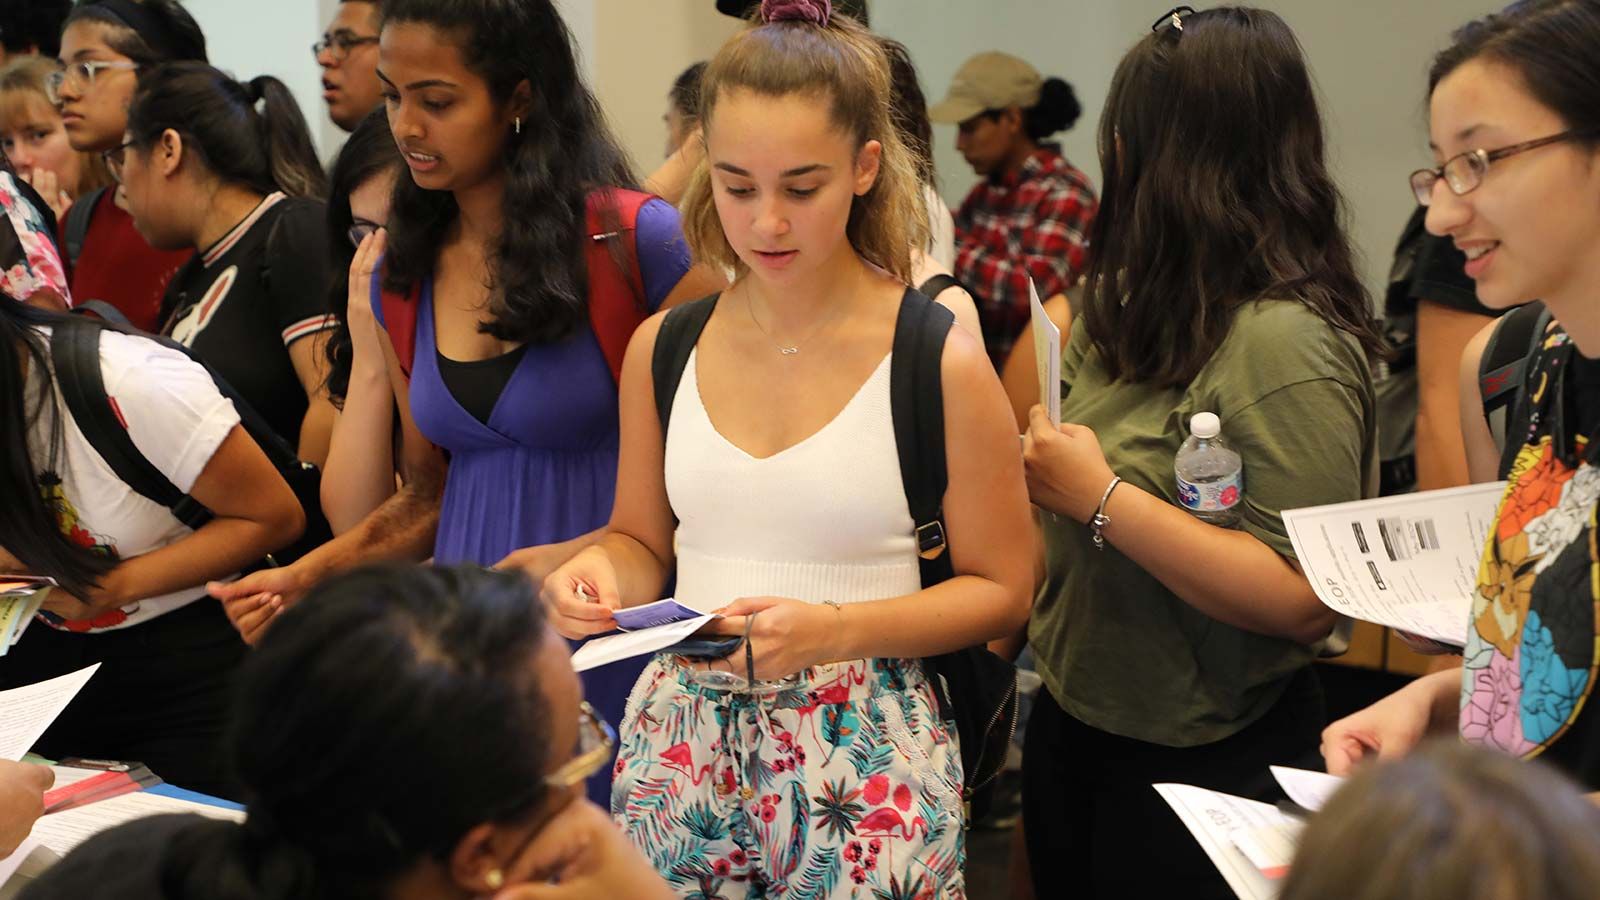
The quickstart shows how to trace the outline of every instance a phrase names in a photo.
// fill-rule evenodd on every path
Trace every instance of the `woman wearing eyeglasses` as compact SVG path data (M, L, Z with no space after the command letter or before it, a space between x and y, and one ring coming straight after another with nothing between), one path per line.
M183 61L142 69L128 115L127 140L107 155L137 229L153 247L166 250L195 249L198 253L171 278L162 307L163 331L189 347L229 383L303 459L320 465L326 455L333 410L326 400L320 361L333 320L324 301L329 270L324 225L325 178L300 111L285 85L267 75L242 84L206 64Z
M1301 48L1284 19L1263 9L1224 7L1171 13L1125 55L1112 81L1098 136L1104 179L1085 294L1062 359L1064 390L1059 427L1036 405L1023 449L1031 498L1044 509L1047 574L1028 628L1044 688L1030 718L1024 758L1023 815L1036 895L1057 897L1062 873L1073 873L1073 897L1233 897L1225 882L1151 784L1174 782L1267 800L1269 764L1292 764L1315 744L1327 719L1312 658L1336 622L1296 565L1282 510L1362 499L1377 492L1376 403L1369 356L1380 344L1340 217L1339 194L1327 169L1321 116ZM1243 460L1243 485L1231 525L1202 520L1184 509L1173 463L1196 415L1220 417L1222 434Z
M207 60L205 39L196 21L174 0L86 0L75 7L64 28L59 59L64 66L47 81L50 98L59 108L71 147L81 152L105 152L120 146L127 128L127 113L139 68L170 60ZM193 255L191 249L155 250L136 229L118 191L107 190L81 196L75 214L64 217L58 227L74 300L102 300L117 308L137 327L150 332L160 329L162 300L170 277Z
M1484 551L1472 604L1463 668L1429 675L1327 729L1322 748L1330 771L1340 775L1365 758L1406 754L1428 732L1457 729L1464 740L1555 763L1592 790L1600 790L1600 717L1592 694L1600 665L1600 592L1595 579L1596 511L1600 493L1600 245L1600 57L1600 0L1546 0L1521 4L1463 27L1430 72L1430 135L1438 167L1413 174L1412 187L1428 209L1428 230L1451 238L1467 257L1466 270L1484 304L1499 309L1541 298L1553 318L1528 361L1521 395L1506 431L1510 452L1498 475L1510 480ZM1463 410L1470 455L1479 474L1496 454L1477 410ZM1482 335L1463 366L1475 376Z
M63 125L61 114L50 100L45 81L59 68L53 59L25 55L0 69L0 147L24 181L32 185L46 202L59 221L76 198L111 184L112 178L97 154L73 151Z
M242 825L183 814L147 819L111 830L83 844L22 894L30 900L93 897L108 900L367 898L397 900L488 897L653 900L672 896L648 864L583 797L584 778L608 763L615 735L584 701L564 643L545 621L543 607L525 578L481 570L388 568L363 571L331 580L282 617L240 672L229 755L248 793L247 817Z

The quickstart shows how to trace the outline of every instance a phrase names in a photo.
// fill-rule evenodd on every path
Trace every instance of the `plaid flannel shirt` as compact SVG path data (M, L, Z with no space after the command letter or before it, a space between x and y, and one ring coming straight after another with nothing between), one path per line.
M955 218L957 252L953 273L976 299L987 350L997 369L1030 319L1028 279L1035 281L1042 301L1073 286L1087 264L1088 230L1097 209L1097 199L1086 176L1055 150L1044 146L1028 157L1018 171L978 183L967 196Z

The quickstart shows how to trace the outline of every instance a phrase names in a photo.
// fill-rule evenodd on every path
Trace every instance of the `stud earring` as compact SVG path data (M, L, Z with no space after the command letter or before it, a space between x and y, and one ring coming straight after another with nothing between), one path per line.
M520 135L521 131L521 120L520 116L514 118L514 129L516 134Z
M498 890L504 886L504 875L502 871L497 868L486 873L484 877L485 882L491 890Z

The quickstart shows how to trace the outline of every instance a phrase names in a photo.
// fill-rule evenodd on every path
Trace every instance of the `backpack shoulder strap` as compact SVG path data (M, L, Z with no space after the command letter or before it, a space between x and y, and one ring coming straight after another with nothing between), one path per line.
M1499 415L1501 426L1495 436L1501 451L1498 473L1501 478L1507 477L1521 449L1533 411L1531 397L1527 388L1527 380L1534 374L1533 365L1552 319L1551 312L1540 303L1520 308L1509 315L1521 315L1525 321L1518 324L1515 337L1523 342L1524 352L1510 398L1504 401ZM1533 324L1530 332L1524 336L1520 330L1529 318ZM1496 424L1491 417L1490 423L1492 431ZM1485 357L1489 356L1489 348L1485 347ZM1488 415L1488 403L1486 398L1485 408Z
M961 283L954 277L947 274L939 273L930 277L917 288L918 292L930 299L936 299L940 294L949 289L962 287Z
M903 485L914 527L923 587L928 587L953 577L941 507L948 484L941 368L944 344L954 318L952 312L909 288L902 300L894 336L891 366L891 410Z
M102 325L86 318L69 318L53 325L50 343L57 388L74 420L92 447L99 453L119 479L140 495L167 508L185 525L197 529L211 518L209 511L174 485L135 445L106 392L100 365L99 349Z
M74 314L94 316L109 324L122 328L131 329L133 326L124 313L106 301L95 299L90 299L75 304L72 310Z
M379 302L377 312L381 325L389 337L403 374L409 381L414 363L418 306L421 301L421 285L414 285L409 292L402 294L382 287L382 266L381 261L373 276L372 290L377 292Z
M63 222L63 248L70 266L75 267L82 251L95 209L107 189L101 188L80 197L68 210Z
M1503 315L1496 324L1481 356L1478 374L1480 393L1486 414L1509 404L1523 381L1527 362L1539 338L1538 323L1543 304L1531 303Z
M588 305L590 322L616 382L620 384L622 362L633 333L649 314L635 234L640 211L655 195L623 189L604 189L591 192L587 200L585 253L588 279ZM628 271L622 271L613 248L618 243L629 262ZM616 218L608 223L605 212L613 210Z
M664 317L657 335L652 358L652 376L655 398L663 439L667 433L673 402L689 357L713 311L720 296L719 294L673 307Z

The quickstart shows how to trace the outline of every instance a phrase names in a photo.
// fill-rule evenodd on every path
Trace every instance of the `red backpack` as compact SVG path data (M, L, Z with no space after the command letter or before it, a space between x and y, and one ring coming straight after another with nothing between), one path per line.
M654 195L622 189L605 189L591 192L587 199L585 256L587 264L589 321L615 380L619 384L623 359L632 334L650 313L641 299L645 294L638 255L630 249L631 267L627 274L621 271L610 249L611 240L625 240L632 244L639 211ZM415 353L415 334L421 287L418 283L405 295L384 289L379 292L384 327L394 347L403 373L409 380ZM606 228L601 215L607 204L615 206L618 227L612 231Z

